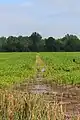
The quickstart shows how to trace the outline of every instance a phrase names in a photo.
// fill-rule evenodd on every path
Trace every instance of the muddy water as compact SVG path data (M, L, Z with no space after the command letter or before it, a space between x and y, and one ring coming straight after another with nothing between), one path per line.
M48 84L43 84L43 78L40 71L39 71L36 76L36 79L34 84L29 84L28 87L28 91L33 94L37 94L50 93L52 90L51 86Z
M74 114L75 116L79 114L78 113L80 114L80 86L66 86L53 84L52 86L49 84L45 84L43 83L44 79L42 76L42 73L46 71L45 70L44 67L41 71L37 71L35 79L33 83L32 82L28 84L25 82L17 87L16 88L16 89L24 92L28 92L32 94L43 94L47 96L46 99L47 100L51 102L55 101L54 100L54 96L56 95L56 98L58 103L63 105L63 109L66 105L66 109L65 116L66 116L65 120L71 120L71 118ZM39 62L40 65L41 63L41 62L40 58L38 58Z
M31 89L27 89L32 93L36 94L49 93L51 90L52 89L45 84L41 85L42 84L35 84L37 85L32 85L32 88Z
M32 82L28 84L27 85L26 81L17 87L15 88L18 90L27 93L25 92L29 92L31 94L44 94L45 98L44 96L44 99L51 102L52 103L54 103L55 97L56 94L56 99L58 103L58 104L62 104L63 105L63 109L64 111L66 105L65 120L71 120L72 115L73 116L78 116L76 115L80 114L80 86L74 86L70 85L66 86L53 84L52 86L49 84L44 84L44 78L43 78L41 73L39 71L36 76L34 81L36 82Z
M72 116L78 116L76 115L80 114L80 88L79 88L76 86L71 86L73 85L66 86L53 84L52 86L49 84L43 84L43 79L41 75L40 76L40 72L38 72L37 75L36 79L36 83L34 84L29 84L28 89L28 91L32 94L45 94L48 96L44 98L52 103L54 101L54 97L56 94L56 98L58 103L63 105L63 111L65 108L66 105L65 120L71 120L72 118Z

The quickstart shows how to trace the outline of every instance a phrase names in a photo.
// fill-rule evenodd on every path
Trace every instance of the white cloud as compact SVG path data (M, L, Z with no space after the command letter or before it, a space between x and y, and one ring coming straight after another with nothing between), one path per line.
M80 4L79 0L44 0L21 0L21 2L19 2L12 4L0 4L0 35L13 35L13 34L17 35L18 33L21 34L26 34L26 35L34 31L38 31L39 32L43 34L41 35L47 36L49 35L58 36L62 35L67 32L78 32L79 34L80 19L79 13L80 14L79 2Z

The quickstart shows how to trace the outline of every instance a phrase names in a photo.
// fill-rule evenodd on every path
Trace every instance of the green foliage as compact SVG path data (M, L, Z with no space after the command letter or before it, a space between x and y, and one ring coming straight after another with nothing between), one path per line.
M30 37L30 40L32 44L31 48L32 46L32 51L34 52L39 51L40 48L39 47L42 37L39 33L33 32L35 33L32 33Z
M77 36L73 35L70 35L68 34L63 37L64 38L56 39L52 37L45 38L43 39L41 35L39 33L35 32L34 32L29 36L17 36L19 37L13 36L9 36L8 38L4 37L0 37L0 51L13 52L64 52L62 51L69 52L80 51L80 40Z
M47 51L53 52L51 51L56 51L56 43L54 38L53 37L49 37L49 38L45 40L46 47Z
M66 52L60 53L62 52L57 53L53 52L55 53L41 53L41 56L42 58L45 62L47 66L46 72L44 73L44 77L48 78L49 81L51 78L51 82L57 81L56 82L67 84L65 83L70 84L76 84L80 83L80 53L77 53L73 52L75 53L69 52L71 53ZM75 59L75 62L73 62L73 59Z
M35 75L35 71L34 66L35 68L34 64L35 66L34 62L35 64L36 54L34 53L0 53L0 84L1 88L3 86L9 85L15 83L19 81L20 82L21 80L25 80L27 78L33 77Z

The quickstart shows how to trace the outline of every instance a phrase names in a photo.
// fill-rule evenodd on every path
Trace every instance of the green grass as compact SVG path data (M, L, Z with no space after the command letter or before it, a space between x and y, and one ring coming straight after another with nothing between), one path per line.
M10 91L7 89L0 89L0 120L64 120L68 118L66 117L65 119L66 113L66 107L64 108L63 104L59 104L59 101L57 101L57 97L56 95L50 96L51 95L44 94L40 95L36 94L30 94L26 89L26 92L27 93L16 90L10 89ZM61 83L65 83L70 84L75 83L80 83L80 53L41 53L39 54L46 65L46 71L43 73L45 78L48 78L45 80L47 80L52 83L55 81ZM35 66L37 69L36 63L35 65L36 57L36 53L0 53L0 83L1 87L9 85L9 86L15 83L20 82L27 78L29 78L28 81L35 75L36 71ZM79 115L75 116L72 115L71 120L76 119L74 120L79 120L80 118L80 116ZM52 96L53 98L53 100L52 101L48 101L48 96L49 98ZM73 60L75 57L76 62L74 64ZM61 97L61 103L62 101L62 95Z
M46 77L48 81L52 83L53 82L55 81L60 83L73 84L73 83L75 84L80 83L80 53L78 52L72 52L74 53L68 52L56 52L58 53L53 52L53 53L48 52L46 53L40 53L40 56L46 64L47 65L46 70L45 74L44 72L44 77ZM11 85L18 82L22 82L20 81L27 79L25 78L29 78L30 81L30 78L34 76L36 71L35 69L36 53L28 53L24 52L26 53L0 53L0 87ZM73 62L73 60L75 57L76 62Z
M73 83L75 84L80 83L80 53L78 52L72 52L74 53L68 52L56 52L58 53L53 52L53 53L48 52L46 53L40 53L40 55L44 62L47 66L46 67L46 72L44 73L44 77L46 77L49 82L53 82L55 81L60 83L73 84ZM11 85L18 82L22 82L20 81L27 79L25 78L29 78L30 81L30 78L34 76L36 71L35 69L36 53L28 53L24 52L26 53L0 53L0 87ZM73 62L73 60L75 57L76 62Z
M47 66L46 71L44 74L44 77L49 78L47 79L51 82L55 81L60 83L69 84L76 84L80 83L80 53L78 52L72 52L74 53L70 52L56 52L58 53L52 52L54 53L40 53L41 57L45 62ZM75 59L75 62L73 62L73 59Z
M21 81L27 78L30 78L34 76L35 72L34 68L36 57L36 53L0 53L0 84L1 88L3 86L13 85L11 84L16 83Z

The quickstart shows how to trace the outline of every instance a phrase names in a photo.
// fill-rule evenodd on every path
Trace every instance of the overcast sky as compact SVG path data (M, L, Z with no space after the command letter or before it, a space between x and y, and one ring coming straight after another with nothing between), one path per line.
M43 37L53 36L54 37L61 37L68 33L73 34L80 35L80 0L0 0L0 36L21 35L29 35L33 32L35 31L40 33Z

